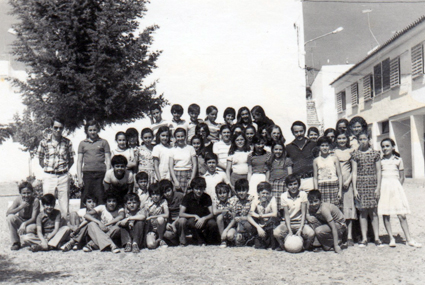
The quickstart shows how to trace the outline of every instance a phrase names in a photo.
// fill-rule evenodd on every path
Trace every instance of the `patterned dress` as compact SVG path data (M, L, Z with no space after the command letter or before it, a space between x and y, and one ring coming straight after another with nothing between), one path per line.
M380 161L380 155L379 151L376 151L369 148L366 152L358 150L354 151L352 155L352 159L357 163L357 190L359 194L360 199L356 205L358 209L364 209L373 208L377 207L377 200L375 197L375 192L377 185L377 171L375 163Z
M149 180L150 184L155 182L154 163L153 161L152 150L149 150L146 146L142 144L141 146L137 148L138 166L138 172L146 172L149 176Z

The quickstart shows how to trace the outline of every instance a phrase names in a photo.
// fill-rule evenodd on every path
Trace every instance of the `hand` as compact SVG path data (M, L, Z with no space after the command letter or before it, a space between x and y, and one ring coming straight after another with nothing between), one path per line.
M236 217L234 218L235 222L239 222L238 223L242 220L241 219L240 217Z
M342 250L340 246L338 245L337 244L334 248L335 253L340 253Z
M360 201L360 196L357 190L355 188L354 191L354 196L356 200Z
M300 228L296 233L295 235L300 236L301 236L302 232L302 229Z
M85 185L84 184L82 177L78 177L78 181L77 184L78 182L78 187L81 188Z
M340 190L338 193L338 199L341 200L342 196L342 194Z
M379 200L380 196L380 192L377 188L375 191L375 196L376 200Z
M102 223L101 224L100 222L99 227L103 232L107 232L108 230L107 226Z
M194 216L195 221L197 221L201 218L197 215Z
M18 232L19 235L21 235L25 234L26 225L23 223L22 223L17 232Z
M20 207L19 205L20 209L24 209L30 206L30 205L27 201L23 201L20 205Z
M199 218L196 223L195 226L197 229L201 229L203 227L205 220L205 218Z
M266 234L266 232L260 227L257 228L258 235L259 237L264 238L265 238Z

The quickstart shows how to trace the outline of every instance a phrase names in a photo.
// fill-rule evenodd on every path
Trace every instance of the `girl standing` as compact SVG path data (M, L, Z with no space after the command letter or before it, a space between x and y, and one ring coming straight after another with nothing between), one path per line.
M210 133L210 131L208 125L202 122L203 123L199 123L195 128L195 134L200 136L202 139L204 143L205 153L209 152L213 152L213 142L209 139Z
M243 133L237 133L233 138L231 144L228 154L226 172L228 179L231 183L232 190L233 188L234 190L235 182L240 179L247 179L248 171L248 157L250 150L249 146L245 137Z
M138 172L146 172L149 176L149 184L155 183L155 178L154 159L152 153L154 147L152 143L154 137L153 132L150 128L144 128L141 133L142 142L141 146L137 148L138 168Z
M186 193L187 187L195 176L197 171L197 163L196 152L193 146L186 144L187 131L183 128L180 127L175 130L174 134L175 140L175 144L170 153L169 162L169 170L174 183L175 189L181 192Z
M325 130L324 135L324 136L329 138L331 142L330 149L331 153L333 153L333 151L336 145L336 140L335 142L336 137L336 133L335 129L329 128Z
M265 129L267 129L273 126L274 124L274 122L266 116L264 109L261 106L257 105L252 108L251 113L255 123L256 123L259 129L267 128Z
M269 160L271 155L264 148L265 144L265 140L260 137L254 137L253 141L254 147L254 151L248 154L248 174L249 188L250 190L249 195L257 196L253 194L257 193L257 185L261 182L266 181L266 174L267 170L266 165L267 161ZM270 191L271 194L271 188Z
M252 141L253 139L256 135L256 130L254 126L250 125L246 127L244 133L249 145L250 145L251 151L255 148L254 147Z
M352 176L351 155L353 151L350 147L349 143L349 139L346 133L336 133L336 140L337 144L334 153L340 162L342 177L343 184L342 189L342 211L346 220L347 228L347 242L348 246L354 246L352 231L352 220L357 220L357 214L354 203L354 194L352 184Z
M367 246L367 239L368 217L370 217L374 234L376 247L382 247L382 243L379 237L379 230L377 210L378 200L380 195L381 181L381 164L379 152L372 150L369 144L369 139L367 133L361 132L358 137L359 143L359 149L353 152L352 157L352 167L353 165L352 177L354 196L357 201L356 205L360 213L360 224L362 237L362 241L359 242L359 247L363 247Z
M230 128L226 125L225 125L220 128L220 132L221 140L218 142L214 143L212 150L217 156L218 158L218 162L217 166L221 168L224 172L226 170L227 166L227 159L229 155L229 150L231 146L231 132Z
M191 144L194 148L196 152L197 162L198 167L197 176L203 176L207 171L207 167L205 163L205 149L202 137L198 135L194 135L191 140Z
M348 130L349 123L347 119L339 119L336 124L336 128L335 128L338 133L346 133Z
M216 123L216 122L218 111L218 109L214 106L208 106L206 110L207 117L205 119L205 123L208 125L210 133L209 138L212 142L215 142L219 140L219 132L221 125L222 124Z
M133 150L134 149L129 148L127 142L127 138L125 133L121 131L117 133L115 137L115 141L117 142L117 148L111 151L111 155L112 157L116 155L123 155L128 160L127 169L133 171L136 165L137 165L137 161L135 158L135 154Z
M307 135L308 139L314 142L317 142L317 138L318 139L320 135L319 130L315 127L310 127L308 130Z
M169 161L171 149L170 142L170 130L168 126L161 126L158 130L156 134L156 145L153 147L152 154L154 161L154 168L157 182L163 179L171 180L169 169Z
M409 205L402 185L404 182L404 170L402 158L400 156L395 150L395 142L389 138L381 140L381 148L383 153L383 157L381 161L382 176L381 189L381 194L378 206L378 214L383 216L384 224L390 238L389 247L395 247L396 243L392 231L390 220L390 215L397 215L409 246L416 247L422 247L422 245L414 240L411 237L407 222L406 215L410 213Z
M81 196L81 208L84 207L83 202L88 194L97 198L99 204L104 204L104 193L103 180L107 169L111 169L111 154L109 145L107 141L99 137L100 125L94 120L89 120L85 126L85 132L88 137L79 144L78 152L77 173L79 187L84 187Z
M238 110L237 117L237 124L239 124L246 128L251 125L254 126L255 129L259 129L258 128L257 124L252 121L250 110L246 107L242 107Z

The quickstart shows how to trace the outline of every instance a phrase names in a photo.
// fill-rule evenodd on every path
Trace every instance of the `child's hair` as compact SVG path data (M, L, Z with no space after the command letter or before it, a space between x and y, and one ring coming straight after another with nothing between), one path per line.
M257 132L254 126L252 125L248 125L244 130L245 135L248 129L250 129L254 130L254 135L258 133Z
M254 145L254 151L252 152L252 156L260 155L264 155L262 154L266 153L266 150L264 150L264 147L262 153L258 154L257 153L255 150L255 145L260 143L262 142L265 146L267 142L266 140L267 139L263 137L257 134L257 135L254 136L252 140L252 144Z
M336 130L332 128L329 128L325 130L324 135L326 138L329 133L334 133L332 134L336 135Z
M91 200L97 204L98 202L98 198L96 196L92 195L88 194L90 195L86 195L84 198L83 203L86 204L87 202L87 200Z
M266 146L267 144L268 146L272 144L272 141L269 130L268 131L267 125L263 125L265 126L260 127L258 131L258 135L264 138L265 138L266 142ZM263 136L263 131L265 131L266 135L267 136Z
M342 123L344 123L348 131L349 123L349 121L347 119L343 118L341 119L340 119L337 121L335 129L337 132L341 132L341 130L339 130L339 125Z
M124 197L124 202L127 203L129 201L133 201L138 203L139 204L141 203L140 199L138 195L134 193L127 193Z
M318 134L319 137L320 133L317 127L311 127L308 129L307 136L308 137L310 136L311 132L314 132Z
M246 107L244 107L246 106L242 107L238 110L237 117L237 124L241 124L243 123L242 118L242 113L243 111L247 111L249 114L249 122L248 122L251 126L252 122L252 119L250 110Z
M115 141L117 141L119 136L122 135L126 138L126 147L127 145L127 139L126 134L122 131L120 131L116 133L115 137Z
M160 105L158 104L154 104L152 105L151 105L149 109L151 112L155 110L160 110L158 111L162 112L162 109Z
M396 144L395 143L393 139L389 138L384 138L383 141L382 139L380 144L382 149L382 143L386 141L391 142L389 143L393 146L391 147L395 147ZM394 149L393 148L392 154L397 157L400 157L400 154Z
M215 188L215 193L218 195L219 192L223 190L227 192L229 194L231 192L231 188L230 187L227 183L223 182L221 182L217 184Z
M172 105L171 109L171 113L178 113L179 115L183 115L184 111L183 107L182 106L178 104L173 104L175 105Z
M194 135L191 139L190 144L193 145L193 141L196 139L198 139L200 142L200 146L199 150L196 151L197 155L201 155L204 156L205 154L205 146L203 138L199 135Z
M100 130L100 124L95 120L91 120L87 121L87 122L84 127L84 130L87 136L88 136L88 128L91 126L95 126L99 132Z
M116 155L112 157L111 162L112 167L119 164L127 165L128 163L128 161L126 157L122 155Z
M54 195L49 193L50 194L46 194L41 197L41 202L43 206L48 205L55 205L56 199Z
M140 145L139 138L139 134L137 130L138 129L132 128L128 128L125 133L127 142L127 145L130 138L136 138L136 143L138 147Z
M276 145L281 145L283 150L283 151L282 155L280 159L283 160L285 160L287 155L286 150L286 149L285 145L280 142L275 142L277 143L273 143L271 147L271 154L267 162L266 163L267 166L270 170L272 167L273 162L276 158L276 156L274 152L274 149Z
M226 124L225 124L221 126L219 130L219 134L222 134L223 131L227 129L232 133L232 131L230 127Z
M108 200L113 199L117 201L118 203L119 199L119 198L117 194L113 191L107 191L105 194L105 203Z
M60 117L55 116L55 118L54 116L51 120L51 127L53 127L55 121L56 122L57 122L63 125L64 126L65 126L64 119Z
M310 201L317 200L315 199L321 200L321 192L319 191L320 190L314 189L308 192L308 194L307 199L308 197L308 201Z
M293 128L296 126L300 126L303 127L304 131L306 131L306 125L301 121L297 121L293 122L293 123L291 127L291 132L294 134Z
M248 191L249 189L249 183L247 179L243 178L242 179L238 179L235 183L235 190L236 192L241 191Z
M147 128L143 128L145 129L142 129L141 133L140 138L143 139L143 136L146 134L150 133L152 136L153 138L154 134L152 130L153 129ZM142 144L144 144L143 141Z
M290 183L297 182L299 187L301 185L300 178L298 175L295 174L292 174L288 175L285 179L285 184L286 186L290 184Z
M206 183L205 178L201 177L196 177L191 181L190 186L190 187L193 191L193 189L198 189L205 190L206 188Z
M168 134L168 140L167 144L169 144L171 140L170 131L169 127L167 126L161 126L158 130L156 134L156 145L159 145L161 142L160 136L163 132L167 132Z
M328 143L330 147L332 143L330 138L326 137L327 136L323 136L321 137L317 140L316 144L319 148L323 143Z
M259 193L263 191L264 190L268 190L266 191L270 192L272 191L272 187L270 183L268 182L262 181L264 182L260 182L257 186L257 193Z
M261 106L258 105L254 106L251 110L251 114L258 113L259 113L262 119L266 118L265 112L263 108Z
M350 148L350 140L348 136L347 132L338 132L338 130L335 134L335 137L336 147L339 147L339 143L338 145L337 140L340 135L344 135L347 139L347 141L345 147Z
M274 125L270 127L270 131L268 133L271 135L273 131L273 129L278 129L280 133L280 137L277 139L279 140L284 144L286 141L285 137L284 137L281 129L280 126L276 125Z
M178 127L174 132L174 137L176 137L176 134L179 132L183 132L185 137L186 137L187 133L186 129L181 127Z
M19 193L21 193L21 191L25 188L26 188L32 192L34 192L34 190L32 184L29 182L25 181L23 182L18 185Z
M248 152L251 150L247 140L243 132L237 132L232 138L231 142L231 146L228 153L230 155L234 154L235 152L238 148L236 144L236 141L241 135L245 141L243 146L242 151L247 152Z
M197 104L190 104L188 108L188 113L194 113L199 115L200 113L200 106Z
M218 112L218 110L216 106L211 105L207 107L206 112L207 115L214 111ZM208 115L205 119L206 122L208 119Z
M158 182L159 186L160 190L161 188L162 193L165 193L169 188L173 189L174 187L173 183L170 180L166 179L162 179L162 180Z
M207 152L205 155L205 159L204 157L205 162L208 162L210 160L215 160L216 162L218 161L218 157L215 153L211 152Z
M228 107L224 110L223 117L225 121L227 115L229 114L234 116L234 117L236 116L236 112L234 108L230 107Z
M239 132L244 132L244 127L242 125L238 124L235 124L231 126L231 133L234 134L238 128L242 131Z
M152 195L159 194L161 198L162 196L163 198L163 193L162 189L159 184L160 183L154 183L149 186L148 191L150 198Z
M362 132L367 132L368 127L366 122L365 119L360 116L355 116L357 117L354 117L350 120L348 128L349 135L352 135L352 128L356 123L360 123L362 127ZM360 136L360 133L359 134Z
M195 128L195 134L199 135L199 133L200 129L204 129L206 133L207 137L208 136L210 135L210 131L208 126L207 124L202 122L203 123L199 123Z
M142 172L137 173L135 178L136 180L136 182L140 180L149 180L149 176L148 173L142 171Z

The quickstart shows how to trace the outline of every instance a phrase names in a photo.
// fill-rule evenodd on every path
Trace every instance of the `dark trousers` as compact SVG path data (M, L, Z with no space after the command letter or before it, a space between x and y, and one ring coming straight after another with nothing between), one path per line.
M218 227L216 222L213 218L206 221L201 229L196 229L196 222L194 218L188 218L190 219L183 218L179 218L178 224L179 240L182 245L187 243L186 239L187 231L191 230L194 239L197 240L198 244L208 243L209 244L213 244L218 243L220 239L219 240Z
M121 241L122 245L124 245L128 243L136 243L140 247L138 248L142 247L142 243L143 239L144 231L145 224L144 221L136 220L138 221L134 221L134 225L130 228L127 224L127 226L121 228Z
M84 185L82 194L81 195L81 200L80 207L82 208L84 207L83 202L84 201L86 196L88 195L96 197L98 200L98 205L105 204L104 197L104 192L103 181L105 176L105 172L101 171L97 172L93 171L84 171L83 174L83 181Z

